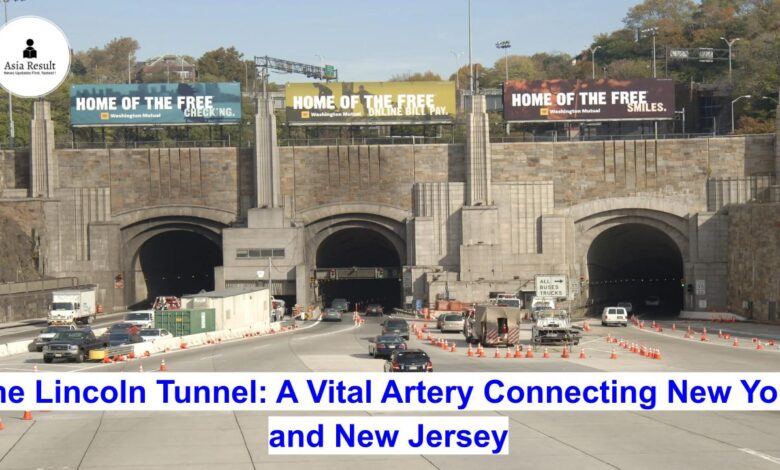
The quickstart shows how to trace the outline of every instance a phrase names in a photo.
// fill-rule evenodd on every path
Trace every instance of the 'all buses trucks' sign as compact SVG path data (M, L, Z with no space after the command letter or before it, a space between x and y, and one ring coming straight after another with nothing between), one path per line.
M566 298L568 295L568 288L567 277L564 275L537 275L535 278L535 287L536 295L543 297Z

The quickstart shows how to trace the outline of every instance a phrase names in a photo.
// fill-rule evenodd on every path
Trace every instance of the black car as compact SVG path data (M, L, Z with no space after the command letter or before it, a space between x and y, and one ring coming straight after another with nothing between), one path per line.
M406 320L402 319L394 318L390 318L382 323L382 335L394 334L402 337L407 340L410 339L409 326Z
M366 308L365 313L367 315L383 315L384 311L382 305L378 304L368 304Z
M401 350L406 349L407 346L404 340L400 337L396 335L379 335L369 340L369 345L368 350L370 355L374 357L389 357L395 350L399 349Z
M395 350L386 362L384 366L385 372L433 372L433 367L429 356L423 351L419 349L411 349L407 350Z
M82 330L66 331L57 333L53 339L43 347L43 358L45 363L50 363L56 358L60 358L82 362L87 358L90 350L97 349L107 346L105 338L101 337L96 337L91 329L80 329Z
M109 347L112 347L130 344L140 343L145 340L137 333L126 332L118 331L108 333L107 340Z

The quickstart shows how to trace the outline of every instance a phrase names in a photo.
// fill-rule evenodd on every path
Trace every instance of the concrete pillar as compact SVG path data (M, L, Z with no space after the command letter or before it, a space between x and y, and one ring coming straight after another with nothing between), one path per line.
M33 117L31 121L31 133L30 172L31 176L30 197L36 197L53 198L57 183L57 168L54 150L55 146L54 131L54 124L51 118L50 102L36 100L33 104Z
M486 109L486 100L484 95L471 95L471 111L467 118L466 180L466 204L470 206L477 205L492 205L491 182L491 151L489 137L489 121Z
M269 98L259 97L257 101L257 113L255 117L255 170L256 192L256 208L270 208L281 207L279 155L276 134L276 120L273 108L273 101Z

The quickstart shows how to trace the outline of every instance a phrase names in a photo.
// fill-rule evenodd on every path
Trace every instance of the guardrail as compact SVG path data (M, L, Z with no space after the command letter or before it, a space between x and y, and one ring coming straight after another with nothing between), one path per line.
M58 289L63 288L74 287L78 285L78 277L67 277L65 278L59 278L38 280L13 283L8 283L0 284L0 295L34 292L36 291Z

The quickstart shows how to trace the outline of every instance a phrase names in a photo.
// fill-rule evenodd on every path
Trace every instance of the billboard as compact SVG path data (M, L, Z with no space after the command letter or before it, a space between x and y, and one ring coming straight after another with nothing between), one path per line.
M240 84L236 82L229 83L169 83L119 84L92 84L72 85L70 89L70 113L72 126L127 126L150 125L220 125L240 123L241 113L241 97Z
M674 115L674 85L672 80L656 79L598 79L596 80L554 80L510 81L504 82L503 99L505 121L524 122L574 121L646 120L659 120L672 119Z
M418 82L352 82L318 83L287 83L285 91L285 105L287 122L292 125L345 125L412 124L430 124L449 123L454 120L456 112L456 90L453 82L435 81L420 81Z

